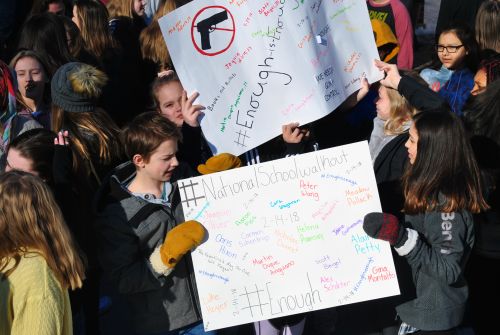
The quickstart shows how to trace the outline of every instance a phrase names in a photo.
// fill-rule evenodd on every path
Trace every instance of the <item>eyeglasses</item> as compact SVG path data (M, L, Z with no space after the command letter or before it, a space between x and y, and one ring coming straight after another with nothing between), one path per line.
M463 45L452 46L436 45L435 44L435 48L437 52L444 52L445 49L448 53L456 53Z

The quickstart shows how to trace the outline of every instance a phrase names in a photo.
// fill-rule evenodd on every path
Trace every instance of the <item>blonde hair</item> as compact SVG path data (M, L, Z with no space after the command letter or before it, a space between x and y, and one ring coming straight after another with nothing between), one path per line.
M408 128L404 126L411 118L411 117L417 113L417 109L410 105L408 101L396 90L391 88L386 87L387 92L390 102L390 111L388 120L384 123L384 133L388 135L398 135L404 132Z
M158 65L158 72L172 68L171 60L167 46L162 35L158 20L165 15L176 9L176 5L174 0L165 0L153 17L152 23L141 31L139 39L143 60L148 60Z
M409 103L407 99L394 89L386 87L388 96L391 104L389 117L384 126L384 133L388 135L398 135L406 131L407 127L410 122L411 118L419 112L416 108ZM422 77L414 70L400 70L400 74L411 78L419 84L427 87L428 85Z
M84 260L76 246L68 228L65 223L61 212L49 188L39 177L20 171L11 171L0 176L0 272L1 280L6 279L17 267L22 256L31 252L39 253L44 258L63 288L75 289L81 287L84 276ZM4 272L13 259L14 265Z
M134 14L133 9L133 1L135 0L110 0L107 5L107 7L109 14L110 18L115 18L121 16L125 16L131 18L133 18Z

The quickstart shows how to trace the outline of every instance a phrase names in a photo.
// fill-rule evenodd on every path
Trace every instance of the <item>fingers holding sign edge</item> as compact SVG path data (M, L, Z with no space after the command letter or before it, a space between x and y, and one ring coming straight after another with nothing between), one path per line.
M380 70L384 71L385 77L379 82L383 85L387 87L392 88L397 90L398 86L401 79L401 76L397 67L397 65L393 64L389 64L376 59L375 60L375 66Z

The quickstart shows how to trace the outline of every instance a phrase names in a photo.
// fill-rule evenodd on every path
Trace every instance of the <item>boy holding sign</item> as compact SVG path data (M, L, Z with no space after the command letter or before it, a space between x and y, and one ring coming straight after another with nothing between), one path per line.
M215 332L204 332L191 258L189 252L200 244L205 237L205 230L201 224L195 221L180 223L182 215L175 215L176 203L174 196L178 187L174 181L187 172L176 158L177 144L181 137L178 127L156 112L142 113L125 129L123 139L126 153L131 161L118 166L111 177L103 185L97 198L97 228L100 238L99 244L100 260L104 271L117 286L118 291L128 299L136 334L215 334Z

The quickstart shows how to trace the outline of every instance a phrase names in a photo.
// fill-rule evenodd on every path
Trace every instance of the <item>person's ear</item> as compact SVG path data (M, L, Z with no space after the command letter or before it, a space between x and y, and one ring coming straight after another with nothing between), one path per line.
M136 167L143 168L145 167L146 163L142 155L139 154L135 154L132 159L132 161Z

